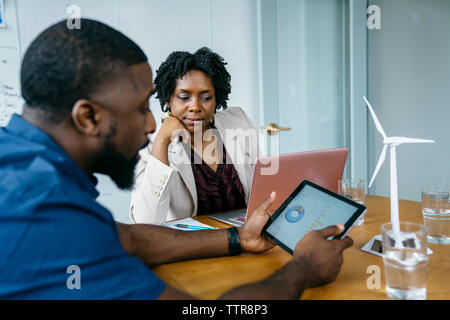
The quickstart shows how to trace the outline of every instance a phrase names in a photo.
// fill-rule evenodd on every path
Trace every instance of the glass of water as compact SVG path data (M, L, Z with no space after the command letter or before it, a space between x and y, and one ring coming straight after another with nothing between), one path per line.
M449 198L450 190L449 188L425 188L422 193L422 211L424 224L428 227L428 240L430 243L441 244L450 244L450 202Z
M381 226L382 236L382 250L385 273L386 289L387 294L390 298L408 300L422 300L426 299L427 292L426 285L426 267L428 263L427 248L427 227L421 224L408 222L401 222L399 231L393 230L391 223L386 223Z
M360 204L364 205L365 203L366 192L365 189L365 181L362 179L343 179L338 181L338 193ZM356 225L360 225L364 223L364 215L356 223Z

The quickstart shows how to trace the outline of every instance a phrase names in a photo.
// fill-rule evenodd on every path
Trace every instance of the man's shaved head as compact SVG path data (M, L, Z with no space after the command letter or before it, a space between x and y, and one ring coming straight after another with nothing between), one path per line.
M58 123L69 114L75 102L80 99L89 99L116 79L118 74L127 74L130 66L147 62L147 58L143 51L131 40L120 32L102 23L87 19L81 19L81 28L71 30L67 28L65 20L53 25L40 34L31 44L24 56L21 69L21 81L22 95L28 108L40 109L48 120Z

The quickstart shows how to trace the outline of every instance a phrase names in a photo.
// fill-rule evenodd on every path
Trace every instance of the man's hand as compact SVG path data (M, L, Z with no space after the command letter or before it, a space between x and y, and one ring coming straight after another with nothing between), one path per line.
M268 211L269 206L272 204L276 196L276 192L272 192L270 196L256 209L252 213L244 225L238 229L241 245L244 251L251 252L262 252L270 249L274 247L274 243L263 235L261 233L263 228L273 213Z
M335 281L340 270L340 268L343 262L343 251L347 248L353 245L353 240L349 237L337 240L325 240L331 236L335 236L340 234L344 231L344 227L342 224L338 224L321 229L309 232L306 236L299 241L294 250L293 259L302 259L309 265L308 284L309 287L314 287L326 284Z
M353 241L348 237L341 240L326 240L326 238L340 234L345 228L341 225L335 225L323 229L310 232L298 243L295 249L293 258L279 270L267 278L259 282L248 284L234 289L220 297L222 299L259 299L263 300L276 299L299 299L306 288L325 284L335 280L340 270L340 267L343 261L342 253L344 249L352 245ZM251 243L256 244L245 249L249 251L253 250L255 251L270 248L274 244L265 246L255 235L261 237L260 232L263 226L270 216L263 212L269 207L275 196L265 199L264 203L249 217L254 219L250 219L241 229L255 238Z

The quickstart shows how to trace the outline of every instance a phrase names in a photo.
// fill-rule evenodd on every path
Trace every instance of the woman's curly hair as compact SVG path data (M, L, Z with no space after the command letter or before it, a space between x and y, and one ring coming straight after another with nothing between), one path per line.
M156 76L154 82L158 100L159 99L162 111L165 112L165 106L174 92L176 84L176 80L183 77L186 73L192 70L196 70L201 71L211 78L215 90L216 100L216 111L221 108L226 109L228 97L231 90L231 77L225 67L226 63L223 58L216 53L212 52L209 48L204 47L197 50L194 54L184 51L173 51L162 64L156 72Z

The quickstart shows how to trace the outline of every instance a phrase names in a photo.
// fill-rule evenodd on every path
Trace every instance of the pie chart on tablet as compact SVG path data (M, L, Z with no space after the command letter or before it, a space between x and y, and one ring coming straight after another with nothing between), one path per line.
M295 223L301 220L305 214L305 210L302 206L298 205L295 205L291 207L286 211L285 216L286 220L291 223Z

